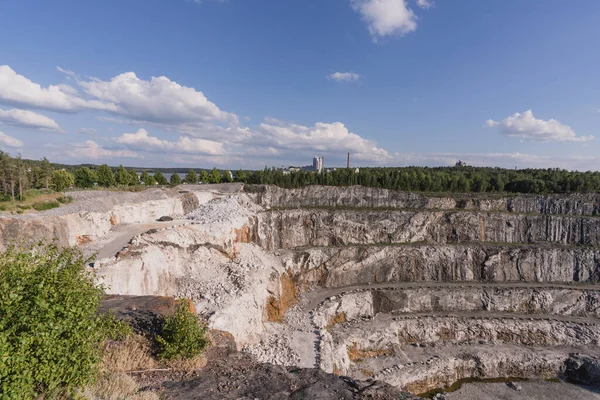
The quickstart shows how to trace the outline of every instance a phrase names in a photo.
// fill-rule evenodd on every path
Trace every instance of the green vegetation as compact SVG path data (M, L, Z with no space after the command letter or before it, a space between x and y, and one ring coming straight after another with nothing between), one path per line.
M83 387L94 380L98 371L98 364L101 358L101 345L106 339L118 340L129 334L130 330L115 318L98 314L98 308L104 289L95 285L92 277L85 269L87 260L75 249L59 251L55 246L38 246L22 251L12 248L0 254L0 355L0 391L3 399L52 398L70 393L76 388Z
M62 196L57 198L57 201L62 204L68 204L72 202L73 200L74 199L70 196Z
M208 171L202 170L200 173L199 177L199 181L203 183L207 183L210 181L209 176L207 172Z
M56 170L52 172L51 179L51 188L57 192L61 192L65 190L73 185L75 181L74 175L67 171L63 170Z
M116 182L114 175L111 169L108 165L104 164L98 168L96 172L98 185L104 187L115 186Z
M190 169L186 176L185 175L184 181L189 184L197 184L199 179L197 174L195 170L191 169Z
M167 179L164 176L160 171L158 171L154 173L154 179L157 183L159 185L167 185L168 183Z
M79 188L91 188L97 183L98 179L96 173L88 167L83 167L76 170L74 175L75 177L75 185Z
M362 168L357 172L353 169L340 168L334 171L319 173L308 171L285 172L281 170L267 169L257 171L239 170L234 174L229 171L214 168L210 171L189 169L182 181L181 177L185 170L174 168L165 168L160 171L173 173L170 184L176 185L182 182L193 184L199 183L241 182L251 184L270 184L288 188L296 188L311 185L325 185L340 186L359 185L432 194L463 193L531 193L535 194L566 193L589 193L600 192L600 172L594 171L580 172L557 169L511 169L456 166L431 168L423 167ZM28 190L56 188L59 192L74 184L78 188L91 188L96 186L111 188L118 185L121 190L126 186L135 190L140 183L145 186L169 185L162 172L147 168L126 169L123 165L113 169L106 164L99 166L89 164L74 166L51 164L47 159L37 160L24 160L0 151L0 201L23 201ZM8 210L16 210L16 206L3 206ZM136 171L143 172L139 179Z
M147 186L150 186L155 184L155 179L145 171L141 173L141 179L140 179L143 184Z
M170 178L170 184L173 185L178 185L182 182L180 177L177 173L173 173Z
M38 202L33 204L32 207L37 211L43 211L55 208L58 208L61 204L57 201L51 201L47 202Z
M213 184L217 184L221 182L221 173L215 168L213 168L209 176L208 182Z
M162 333L156 336L156 341L159 346L158 358L166 360L171 360L181 358L190 359L198 355L205 349L209 342L205 335L207 327L201 326L196 314L189 310L189 305L185 300L181 300L174 315L165 318L162 329Z
M498 192L521 193L588 193L600 191L600 171L577 172L555 169L534 169L514 170L497 168L451 167L430 168L426 167L405 167L403 168L363 168L357 173L352 169L341 168L334 171L320 174L308 171L300 171L287 174L280 170L264 170L242 175L238 172L235 177L235 181L253 184L272 184L287 188L295 188L310 185L329 185L340 186L359 185L407 191L438 193L483 193Z

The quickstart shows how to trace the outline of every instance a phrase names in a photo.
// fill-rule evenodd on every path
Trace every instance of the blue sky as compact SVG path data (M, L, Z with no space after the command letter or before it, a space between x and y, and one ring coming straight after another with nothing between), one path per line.
M460 158L473 165L599 169L600 82L598 78L600 27L600 2L593 0L566 1L397 0L139 0L92 2L72 0L0 0L0 148L13 154L68 163L107 163L114 165L246 168L309 164L313 155L323 155L328 166L343 165L348 151L356 165L451 165Z

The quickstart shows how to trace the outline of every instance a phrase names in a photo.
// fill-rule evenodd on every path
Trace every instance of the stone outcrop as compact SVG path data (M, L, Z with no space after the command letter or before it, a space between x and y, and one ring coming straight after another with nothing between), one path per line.
M270 211L260 215L258 236L261 246L270 250L303 247L372 244L400 244L420 242L447 244L480 242L567 245L583 245L596 246L600 245L600 218L547 215L531 215L508 213L493 213L462 211L401 211L395 210L298 209L292 210Z
M319 287L341 287L368 283L426 281L447 282L507 282L511 281L532 282L585 282L594 283L600 281L600 250L596 248L578 247L505 246L489 245L460 245L442 246L430 244L422 245L321 247L284 252L282 257L286 268L294 272L298 284L304 289Z
M596 215L600 213L600 194L548 195L520 195L506 196L486 194L454 194L450 197L438 196L428 196L415 193L360 186L342 187L316 186L309 186L298 189L284 189L274 186L256 186L246 190L253 192L259 204L267 208L341 207L360 208L368 207L412 209L442 209L446 210L459 209L486 211L505 211L519 213L586 215Z

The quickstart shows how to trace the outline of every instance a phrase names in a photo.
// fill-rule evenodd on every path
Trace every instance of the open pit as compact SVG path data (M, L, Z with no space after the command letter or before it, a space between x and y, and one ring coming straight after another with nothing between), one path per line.
M110 294L189 297L212 328L232 333L238 349L253 354L259 361L289 366L316 367L339 375L383 381L414 394L423 394L464 380L507 379L566 379L589 385L600 381L600 195L546 196L474 196L436 197L364 187L311 187L287 190L274 187L188 187L185 192L156 193L134 204L103 205L107 209L97 213L87 210L49 217L47 222L28 218L18 232L16 221L8 221L3 231L16 233L35 232L35 238L53 238L62 245L79 244L85 251L99 251L93 269ZM170 223L154 222L161 214L175 217Z

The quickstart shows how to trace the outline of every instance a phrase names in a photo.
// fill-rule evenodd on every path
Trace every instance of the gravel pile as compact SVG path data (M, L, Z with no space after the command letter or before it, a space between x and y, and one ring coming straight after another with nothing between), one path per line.
M224 229L228 231L230 226L241 226L253 215L262 209L261 207L252 202L245 195L230 195L226 197L214 199L195 210L185 216L186 219L191 220L198 224L208 226L214 233Z
M209 250L203 256L205 262L210 260L210 268L203 269L200 277L190 274L177 279L177 297L190 299L196 303L198 312L208 314L222 308L251 288L247 278L264 266L264 260L254 252L262 251L251 246L243 246L239 249L242 256L232 260L226 258L219 252L215 250Z
M268 335L258 344L244 347L242 351L252 354L256 360L260 362L286 366L297 366L300 362L300 358L291 348L290 342L287 336L281 335Z

